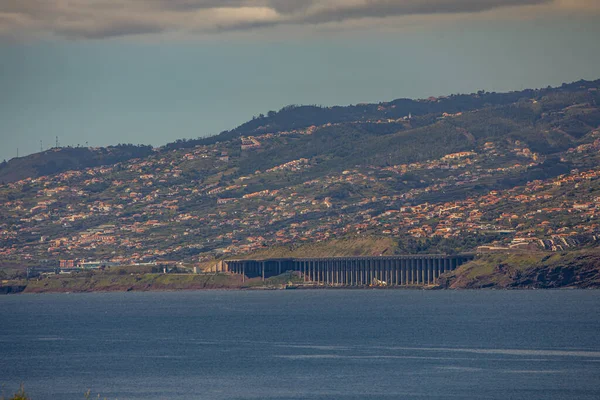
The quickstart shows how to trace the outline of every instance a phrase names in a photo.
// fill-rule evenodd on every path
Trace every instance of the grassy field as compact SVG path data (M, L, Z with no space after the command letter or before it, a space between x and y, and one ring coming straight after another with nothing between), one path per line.
M99 270L86 270L74 271L68 274L52 274L30 279L9 280L1 281L4 286L26 286L23 293L90 292L132 291L189 290L214 289L239 289L280 288L284 287L289 283L298 283L302 280L297 273L289 272L270 278L263 282L261 278L245 279L239 275L234 275L227 273L203 273L199 274L185 273L156 273L156 266L122 266Z
M484 254L443 277L440 283L443 287L454 288L558 288L563 287L600 288L600 249L566 252L524 252Z
M392 239L384 237L355 237L357 238L335 239L329 240L325 242L300 244L292 246L278 246L235 258L246 259L282 258L289 257L326 257L349 256L365 256L392 255L397 247L397 243Z
M25 293L57 292L84 292L107 291L138 291L163 290L219 289L241 288L243 282L240 276L224 274L170 274L152 273L144 271L128 272L127 266L108 271L82 271L69 274L53 275L24 282L27 286Z

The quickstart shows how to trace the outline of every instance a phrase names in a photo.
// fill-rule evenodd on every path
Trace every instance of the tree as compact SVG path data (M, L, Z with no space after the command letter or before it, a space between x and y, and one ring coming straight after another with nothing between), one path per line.
M25 392L23 384L21 384L20 389L8 400L31 400Z

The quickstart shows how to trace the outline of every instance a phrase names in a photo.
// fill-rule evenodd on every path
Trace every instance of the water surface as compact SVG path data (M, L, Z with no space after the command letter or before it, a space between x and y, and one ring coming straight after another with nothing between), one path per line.
M86 389L109 399L430 399L597 399L600 395L600 291L428 291L406 290L300 290L292 291L219 291L18 295L0 297L0 381L9 395L22 381L34 400L55 399L82 399Z

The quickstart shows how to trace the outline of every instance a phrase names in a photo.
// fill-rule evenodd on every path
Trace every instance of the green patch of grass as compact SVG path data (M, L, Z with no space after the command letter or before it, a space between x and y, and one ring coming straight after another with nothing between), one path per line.
M580 284L593 286L598 285L594 277L600 273L598 269L600 264L600 250L594 249L559 253L539 252L522 252L485 254L446 275L450 281L452 287L513 287L523 284L544 287L558 287L564 285L576 285ZM574 271L586 271L578 274ZM537 278L538 274L543 278ZM579 278L568 278L574 276Z
M126 274L126 275L106 273L102 271L96 271L69 275L58 275L28 282L26 292L67 292L115 291L136 290L149 290L153 289L166 290L239 287L238 281L242 278L226 274L161 274L157 273L135 274Z
M292 257L339 257L362 256L373 256L382 254L389 255L393 255L398 244L391 238L372 236L367 237L359 237L329 240L325 242L296 244L289 246L278 246L263 250L240 257L240 258L251 259L281 258Z

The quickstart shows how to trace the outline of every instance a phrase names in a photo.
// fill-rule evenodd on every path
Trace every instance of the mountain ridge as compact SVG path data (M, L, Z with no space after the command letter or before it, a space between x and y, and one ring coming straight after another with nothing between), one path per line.
M416 99L400 98L386 102L374 103L360 103L355 105L326 107L306 105L288 105L277 111L269 111L266 115L262 114L233 129L216 135L194 139L180 139L155 148L155 151L189 148L199 145L209 145L222 141L274 131L287 131L307 128L311 126L344 123L368 120L374 118L401 119L413 114L416 117L431 114L452 113L470 111L476 108L514 104L520 99L543 96L557 91L568 92L598 87L600 79L593 81L581 80L552 88L528 89L503 93L480 91L473 93ZM28 177L35 177L70 170L110 164L150 155L151 146L126 144L120 144L100 148L74 147L57 147L46 151L12 159L0 164L0 183L8 183Z
M307 106L287 107L210 138L176 142L157 148L127 145L113 147L110 155L97 148L94 159L83 149L56 149L46 154L59 155L75 150L86 154L74 170L59 166L44 175L44 167L21 168L27 177L0 184L0 254L7 262L28 265L65 260L112 260L123 263L171 260L199 263L228 256L248 254L278 246L372 237L393 241L395 254L472 251L482 246L510 249L529 246L544 251L595 247L600 231L596 220L600 170L600 80L575 82L556 88L527 90L505 94L479 92L474 94L329 108ZM10 175L14 165L0 168L0 177Z

